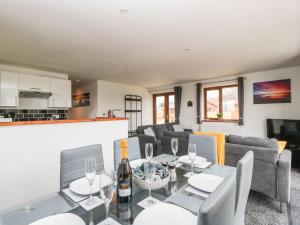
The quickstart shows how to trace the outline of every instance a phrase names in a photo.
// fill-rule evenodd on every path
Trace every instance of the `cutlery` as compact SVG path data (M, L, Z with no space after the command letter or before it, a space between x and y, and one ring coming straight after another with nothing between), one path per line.
M170 201L166 203L169 203L182 208L192 213L193 215L198 216L198 213L192 211L180 205Z

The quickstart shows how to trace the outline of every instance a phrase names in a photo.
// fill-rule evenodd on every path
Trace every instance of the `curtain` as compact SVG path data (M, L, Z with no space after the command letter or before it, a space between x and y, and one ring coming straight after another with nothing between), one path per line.
M238 80L238 95L239 111L239 123L237 123L241 126L244 125L244 78L242 77L238 77L237 82Z
M175 100L175 123L178 124L180 123L179 117L180 115L181 99L182 93L182 87L180 86L176 86L175 88L174 86Z
M201 93L202 85L201 83L197 83L197 95L196 93L197 99L196 103L197 111L197 124L201 124L202 123L201 118Z

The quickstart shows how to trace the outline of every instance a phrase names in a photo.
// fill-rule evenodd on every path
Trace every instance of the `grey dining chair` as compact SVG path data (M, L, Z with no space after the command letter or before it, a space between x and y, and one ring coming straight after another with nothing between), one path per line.
M139 142L139 138L137 137L130 137L132 138L127 138L128 142L128 158L129 162L131 160L140 159L141 157L140 147ZM116 171L121 160L121 150L120 143L121 139L119 140L114 141L114 167Z
M235 206L236 186L236 177L233 175L228 175L220 186L204 201L199 210L198 221L197 225L233 225L234 219Z
M217 150L217 146L216 137L212 136L198 135L190 134L189 137L189 144L195 144L196 146L197 151L197 155L206 158L209 162L216 163L218 162Z
M235 214L235 218L234 225L244 225L245 210L251 186L253 167L254 159L254 155L252 151L248 151L246 155L238 162L237 169L236 179L237 179L236 195Z
M104 165L102 151L102 145L100 144L94 144L96 145L92 145L80 147L72 149L64 150L61 152L60 175L60 190L62 190L69 187L69 184L73 181L80 178L85 176L85 159L91 157L97 158L96 159L96 172L98 173L104 170Z

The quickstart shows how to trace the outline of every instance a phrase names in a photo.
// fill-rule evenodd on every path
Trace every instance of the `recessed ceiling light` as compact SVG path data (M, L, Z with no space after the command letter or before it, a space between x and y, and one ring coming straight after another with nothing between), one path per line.
M80 80L78 79L76 79L75 82L80 82Z
M130 68L126 67L125 66L124 70L128 70Z
M121 9L120 12L122 14L128 14L128 10L126 9Z
M64 54L68 54L68 52L65 48L64 50L62 50L63 55Z
M190 51L192 49L186 48L185 51Z

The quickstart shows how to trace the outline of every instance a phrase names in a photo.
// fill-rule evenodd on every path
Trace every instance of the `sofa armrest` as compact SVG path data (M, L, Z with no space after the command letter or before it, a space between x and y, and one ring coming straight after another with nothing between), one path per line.
M285 150L280 154L278 162L277 182L277 188L278 190L277 195L278 200L282 202L289 203L290 201L290 196L291 176L291 151L287 150Z

